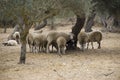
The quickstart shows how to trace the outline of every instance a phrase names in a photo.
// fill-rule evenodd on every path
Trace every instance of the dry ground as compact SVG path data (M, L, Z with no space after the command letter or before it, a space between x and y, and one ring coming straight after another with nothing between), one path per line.
M11 29L10 28L7 34L0 33L0 80L120 80L120 34L116 33L110 33L104 32L103 34L102 49L97 49L91 50L93 49L85 50L85 52L77 51L68 51L66 55L64 55L61 57L59 56L55 53L47 54L43 53L35 54L31 53L27 53L27 55L26 64L17 64L19 60L20 54L20 45L16 46L4 46L1 44L5 39L6 41L8 34L13 30ZM70 27L60 27L59 30L64 31L69 31L70 29ZM95 46L96 47L97 47L96 43Z

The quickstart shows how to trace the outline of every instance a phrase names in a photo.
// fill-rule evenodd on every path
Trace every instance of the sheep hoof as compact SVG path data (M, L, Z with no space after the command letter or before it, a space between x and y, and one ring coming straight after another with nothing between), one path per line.
M84 50L81 51L84 52Z
M101 49L101 47L98 47L98 49Z
M49 51L46 51L46 53L49 53Z
M59 54L60 57L63 57L61 56L63 55Z
M63 53L64 56L66 53Z

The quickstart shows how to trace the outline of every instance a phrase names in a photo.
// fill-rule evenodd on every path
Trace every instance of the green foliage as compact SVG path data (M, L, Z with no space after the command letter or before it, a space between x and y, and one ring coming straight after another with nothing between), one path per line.
M86 12L86 10L88 14L90 12L87 10L90 10L89 5L90 7L90 3L89 1L91 0L86 1L88 0L83 1L85 0L1 0L0 3L1 6L0 7L1 10L0 13L2 16L1 18L0 16L0 19L5 19L12 18L10 19L15 18L13 19L20 17L22 17L24 13L24 15L29 15L29 18L32 20L37 20L43 17L43 16L47 16L43 13L46 11L50 11L54 13L54 12L59 11L60 13L60 10L63 17L66 13L68 16L70 11L70 14L76 13L75 14L80 16L84 16L84 15ZM87 5L88 7L85 6Z
M104 14L108 13L113 14L119 14L120 12L120 0L0 0L0 20L12 20L10 19L15 20L20 18L18 17L23 17L23 15L27 15L27 18L28 16L30 21L34 20L38 21L36 20L44 19L43 17L47 16L49 13L53 13L54 14L50 16L53 16L59 13L60 11L60 14L58 15L65 17L63 16L73 15L74 12L75 15L79 15L81 17L88 16L92 14L93 10L97 9L96 10L97 12L103 14L104 12ZM45 11L47 11L47 14L45 14Z
M102 14L110 13L108 14L113 15L115 15L120 13L120 0L93 0L93 3L96 3L96 6L95 7L98 12Z

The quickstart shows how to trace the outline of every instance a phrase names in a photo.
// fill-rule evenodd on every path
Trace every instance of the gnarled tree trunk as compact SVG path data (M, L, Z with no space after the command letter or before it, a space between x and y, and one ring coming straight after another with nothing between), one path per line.
M77 18L76 23L72 29L72 33L74 34L74 41L71 41L67 42L68 46L67 45L67 50L76 49L77 45L77 36L83 27L85 20L85 18L80 18L77 14Z
M92 27L94 24L94 20L96 13L94 13L90 16L89 16L86 18L84 28L85 26L85 32L91 32L92 31Z

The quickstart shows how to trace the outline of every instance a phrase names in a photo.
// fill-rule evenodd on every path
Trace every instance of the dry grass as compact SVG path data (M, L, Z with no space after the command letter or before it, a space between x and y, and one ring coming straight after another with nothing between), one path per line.
M0 34L0 80L120 80L120 34L116 33L103 33L102 49L97 49L91 50L93 49L85 50L85 52L77 51L71 51L65 52L68 54L61 56L63 57L59 57L58 54L54 53L49 54L41 53L38 54L28 53L27 54L26 64L21 64L23 65L17 64L19 60L20 54L20 45L11 47L9 46L4 46L1 44L4 40L8 40L7 39L8 34L13 30L9 29L8 33L4 34ZM59 31L66 31L64 32L70 31L71 26L70 28L69 26L67 27L59 27ZM96 49L97 45L95 42L95 47ZM100 29L98 28L97 28L95 29Z

